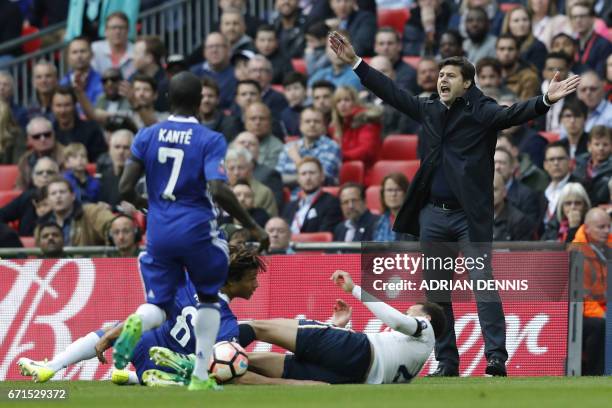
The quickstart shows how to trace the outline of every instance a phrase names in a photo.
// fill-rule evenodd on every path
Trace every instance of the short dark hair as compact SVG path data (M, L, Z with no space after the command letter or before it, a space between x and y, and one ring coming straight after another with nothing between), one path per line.
M319 159L315 157L311 156L306 156L302 158L302 159L297 165L296 167L299 171L299 169L303 164L310 163L314 163L322 174L324 171L323 167Z
M336 88L335 84L327 80L319 80L314 82L311 86L311 90L313 91L318 88L325 88L330 89L331 93L335 92Z
M313 37L321 39L326 37L329 31L329 27L326 25L324 21L317 21L312 24L306 28L305 34L313 36Z
M77 41L82 41L86 42L89 48L91 49L91 42L89 38L85 36L82 35L75 37L69 41L68 47L69 49L70 45Z
M300 83L305 89L307 86L307 79L305 75L299 72L291 71L284 75L282 85L285 87L296 83Z
M439 62L438 66L439 70L446 66L456 66L460 68L460 71L464 81L468 80L471 81L470 87L475 85L475 69L473 64L466 58L462 56L454 56L445 59Z
M152 88L154 92L157 92L157 89L158 85L156 80L152 77L147 75L141 74L135 74L132 80L132 83L139 82L143 82L149 84Z
M252 188L247 179L242 178L240 179L239 179L234 183L232 187L234 187L238 185L243 185L248 186L252 191Z
M549 59L560 59L566 62L568 69L572 64L572 59L566 54L562 52L550 52L545 56L545 61Z
M596 125L591 129L588 135L588 142L590 143L592 140L606 138L612 143L612 130L606 126L604 125Z
M519 48L519 44L518 39L511 34L509 33L503 33L499 35L496 41L496 48L497 46L501 40L508 39L513 41L517 49Z
M220 94L220 90L218 85L216 81L209 77L204 77L201 79L202 87L203 87L211 89L215 92L218 97Z
M56 183L58 183L66 185L68 189L71 193L74 193L74 189L71 183L65 178L61 176L54 176L49 182L46 187L46 194L45 198L49 197L48 196L48 190L50 185Z
M378 29L375 36L381 33L392 34L393 34L397 42L401 42L401 37L399 33L393 28L389 26L385 26L378 28Z
M562 107L559 114L559 121L566 110L568 110L576 116L580 116L586 118L588 115L588 108L585 103L576 97L572 97L570 98L566 98Z
M105 21L105 25L113 18L118 18L122 20L127 24L129 29L130 22L128 17L127 14L121 11L115 11L107 16Z
M161 66L166 55L166 48L163 42L160 37L156 36L148 35L150 36L143 36L138 38L136 42L140 41L145 42L146 52L151 54L156 64Z
M565 37L565 38L570 40L575 45L577 45L577 40L573 38L569 35L563 32L562 32L553 36L551 40L551 44L558 38Z
M354 188L358 189L359 193L361 199L365 201L366 198L365 187L363 184L355 182L347 182L343 184L339 187L338 193L338 198L345 189Z
M490 26L490 23L487 12L485 8L480 6L476 6L474 7L469 7L468 12L467 10L468 13L471 12L475 11L481 13L485 18L487 25Z
M232 245L230 248L230 260L227 281L236 282L240 281L248 271L256 270L258 273L266 271L267 266L264 260L260 257L255 249L250 249L243 245L237 246Z
M57 222L50 220L46 220L38 223L37 224L39 231L41 231L45 228L55 228L62 232L62 228L60 226Z
M261 32L273 32L275 35L276 38L276 32L275 27L269 24L262 24L258 26L256 31L256 35L260 33Z
M51 100L57 95L67 95L71 97L73 104L76 104L77 100L77 98L73 88L71 86L63 85L61 86L57 86L52 95Z
M238 88L242 85L251 85L256 87L259 93L263 92L262 91L261 86L257 81L250 79L244 79L246 80L241 80L237 82L236 89L236 93L238 92Z
M459 31L455 29L448 29L441 34L442 35L443 35L447 34L453 37L458 44L462 46L464 38L463 37Z
M402 191L407 192L410 184L408 178L403 173L395 172L386 175L383 179L380 185L381 186L380 193L380 201L383 212L386 212L388 209L384 200L384 186L386 182L390 179L399 186Z
M565 152L568 157L570 156L570 152L568 147L564 142L560 141L557 141L550 143L545 146L544 155L545 158L547 153L550 149L555 148L562 148Z
M432 302L418 302L417 304L421 305L423 312L430 316L431 320L430 320L434 333L436 339L440 338L446 331L447 322L445 313L443 309L439 304Z
M502 74L502 67L500 62L498 59L490 57L482 57L477 63L476 67L476 71L479 75L485 67L491 67L500 77Z
M571 5L567 11L567 14L568 18L571 18L571 9L578 6L588 9L590 17L591 16L595 16L594 4L586 1L579 1Z

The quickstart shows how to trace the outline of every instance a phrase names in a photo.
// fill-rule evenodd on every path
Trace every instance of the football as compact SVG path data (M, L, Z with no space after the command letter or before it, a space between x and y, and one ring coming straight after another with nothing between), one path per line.
M221 383L229 381L244 374L247 370L248 366L248 358L246 352L238 343L226 341L218 343L214 346L209 368L209 372L215 375L216 380Z

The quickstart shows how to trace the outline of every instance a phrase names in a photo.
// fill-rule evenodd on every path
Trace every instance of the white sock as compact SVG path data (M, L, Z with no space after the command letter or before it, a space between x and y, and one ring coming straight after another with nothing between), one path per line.
M161 325L166 319L166 315L164 311L159 307L150 303L146 303L139 306L136 312L141 318L142 322L142 332L148 331Z
M196 313L194 321L194 329L196 337L196 360L193 374L200 379L207 379L209 362L212 353L212 349L216 341L217 336L220 324L220 315L218 303L212 304L208 304L200 305Z
M140 382L136 372L129 370L128 371L128 383L126 383L130 385L135 384L139 384Z
M78 339L72 343L62 352L53 358L53 360L47 363L47 367L50 368L56 372L70 365L96 357L95 346L101 337L95 332L91 332L85 336Z

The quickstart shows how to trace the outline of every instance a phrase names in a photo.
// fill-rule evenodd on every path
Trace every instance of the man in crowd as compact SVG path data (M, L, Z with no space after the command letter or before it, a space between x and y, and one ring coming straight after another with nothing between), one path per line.
M121 203L118 187L119 181L125 165L131 154L130 151L134 135L132 132L126 129L122 129L112 133L109 142L108 155L110 159L111 165L104 168L97 169L100 174L100 187L99 196L100 200L109 204L114 208Z
M334 84L326 80L314 81L310 87L311 91L313 107L324 114L325 124L327 127L331 121L331 116L333 101L333 95L336 88Z
M300 190L297 199L292 201L286 205L283 211L283 217L291 227L291 232L295 234L305 232L317 232L324 231L333 232L335 227L341 220L341 212L338 199L332 195L321 190L324 179L324 173L323 168L318 159L311 157L304 157L297 167L298 175L298 183Z
M137 74L133 78L133 94L131 100L132 111L130 117L138 129L152 125L168 118L169 112L160 112L155 109L155 104L158 97L158 84L153 77Z
M538 94L540 86L540 81L535 67L520 59L518 40L510 34L503 34L497 39L496 48L496 56L502 66L502 72L503 84L522 100L525 100Z
M419 62L417 68L417 84L419 88L419 96L424 97L428 97L437 91L437 81L439 70L437 61L433 58L429 57L424 57Z
M67 50L68 64L71 69L60 81L60 85L65 86L72 86L75 82L75 77L79 76L79 80L83 82L85 94L91 103L95 104L98 98L103 92L103 87L102 78L98 72L91 68L91 63L93 56L90 43L88 39L84 37L76 37L70 41Z
M556 73L559 72L559 78L564 79L568 77L570 72L571 58L563 53L549 52L546 57L542 73L542 77L544 80L542 83L541 90L543 94L548 90L548 85ZM561 127L559 119L561 109L564 105L564 101L559 101L561 102L553 105L546 114L545 119L545 124L539 126L540 128L547 131L560 133Z
M402 45L400 36L392 27L382 27L378 29L375 39L374 48L376 56L385 56L392 62L396 77L396 81L399 86L412 92L417 94L416 83L416 70L410 65L403 61L402 56Z
M142 36L134 43L133 58L134 66L137 74L153 78L157 84L157 98L155 102L155 109L158 111L168 111L169 107L167 96L169 82L167 78L166 72L163 67L166 52L165 45L159 37L155 36Z
M138 246L141 234L137 225L133 218L125 214L119 214L113 218L110 224L108 236L109 238L109 244L117 248L118 253L117 257L123 258L136 257L140 252Z
M482 7L473 7L468 10L465 22L465 27L468 38L464 40L463 47L466 54L466 58L475 64L485 57L494 58L496 55L496 42L497 38L489 32L490 25L487 13Z
M332 29L337 29L346 30L348 34L352 39L354 48L359 55L370 56L373 54L373 47L372 40L375 35L377 27L376 16L373 12L360 9L357 5L355 0L329 0L330 7L334 14L334 18L326 20L326 24Z
M56 178L50 182L47 188L47 196L51 211L41 218L41 222L53 221L61 227L65 246L93 246L105 244L110 222L114 217L105 204L100 203L94 204L80 204L77 200L71 184L63 178ZM39 236L40 230L35 231L35 237Z
M587 119L588 111L587 105L577 98L572 98L564 103L559 115L559 120L562 132L566 137L560 140L568 149L571 160L575 160L579 156L587 152L587 146L588 134L585 130L585 124Z
M262 102L254 102L247 107L244 113L244 117L245 129L249 132L253 133L259 140L259 157L258 162L272 168L275 168L280 154L283 149L283 145L282 141L271 133L271 128L272 116L270 110L267 105Z
M489 95L490 90L498 90L501 95L513 92L502 84L503 81L502 76L502 67L500 62L496 58L486 57L476 63L476 69L478 85L485 94Z
M587 71L581 75L581 81L577 93L578 98L584 102L589 111L584 131L589 132L595 125L602 125L612 129L612 103L605 99L604 83L595 71Z
M498 171L494 176L493 200L494 208L493 237L493 241L524 241L532 239L535 228L535 224L522 212L512 205L506 198L506 189L503 177Z
M121 72L118 68L109 68L102 73L103 93L98 99L95 104L95 112L96 120L100 123L106 123L109 117L118 114L128 115L131 109L130 102L124 92L120 91L123 78ZM127 82L124 82L123 89L127 89Z
M109 68L113 67L121 70L123 78L130 78L135 71L133 63L133 44L129 42L128 36L129 30L129 20L126 14L122 12L114 12L107 16L105 24L105 39L92 43L92 49L93 55L92 68L97 72L104 72Z
M28 114L30 118L39 115L45 116L47 119L52 120L53 116L51 109L51 99L54 91L58 84L58 75L56 66L51 62L42 60L36 63L32 70L32 79L36 97L35 101L31 103L28 109Z
M228 9L224 9L220 17L220 24L219 28L221 33L228 39L230 46L230 51L232 55L243 50L249 50L254 51L254 47L252 39L246 32L246 26L243 14L240 9L230 8Z
M297 167L304 157L308 156L317 158L323 167L326 179L332 184L336 184L339 173L339 168L341 161L341 153L339 145L327 136L323 113L309 106L303 110L300 116L300 131L303 137L296 141L285 144L279 157L276 169L282 175L283 183L291 187L295 186L298 178L297 171Z
M248 61L248 65L249 77L260 85L261 91L261 100L269 107L273 117L276 119L280 119L280 113L289 105L284 95L271 88L271 84L273 72L272 64L270 62L267 58L261 55L256 55Z
M13 76L8 71L0 71L0 99L9 105L14 119L23 129L26 126L28 121L28 113L25 108L15 103L13 98L15 85Z
M612 52L612 44L605 38L601 36L594 31L595 21L595 14L592 2L581 0L571 4L567 13L569 18L573 33L578 38L579 46L577 58L579 62L588 66L595 71L601 76L605 76L605 67L606 59Z
M212 79L205 76L202 80L202 97L200 105L199 114L200 123L215 131L222 133L229 144L235 135L231 133L230 121L227 115L225 115L219 105L220 103L220 90L218 84Z
M607 204L609 200L608 180L612 177L612 128L598 125L592 128L589 134L587 146L588 152L576 158L576 166L573 173L581 182L584 186L588 194L593 206L601 204Z
M514 174L516 180L533 190L537 192L543 192L548 184L549 180L547 175L544 170L535 165L531 160L529 154L521 153L518 146L515 142L515 139L505 134L500 134L497 139L496 147L501 147L510 152L514 161L516 167Z
M342 61L333 51L327 43L326 48L326 54L331 63L331 66L318 70L310 75L308 82L308 86L311 87L316 81L325 80L333 83L335 87L344 86L342 85L351 86L358 90L362 89L361 83L356 75L353 71L351 66ZM346 32L342 33L346 35Z
M546 146L544 164L544 168L550 179L550 183L544 192L547 203L547 208L544 216L543 223L546 224L552 219L556 217L557 205L562 190L565 185L570 182L580 182L577 178L570 173L570 156L567 146L562 142L555 142Z
M65 258L69 257L64 250L64 240L61 227L55 222L51 221L47 221L42 223L37 227L39 232L36 244L41 250L43 258Z
M365 201L365 187L357 183L349 182L342 185L339 190L338 195L344 220L335 227L334 234L334 241L349 242L371 241L373 238L373 233L379 217L371 213L366 206Z
M276 0L275 5L276 17L272 23L275 29L281 51L290 58L302 58L305 46L305 35L304 31L306 18L302 13L297 0Z
M271 83L276 84L282 84L284 76L293 71L291 61L287 55L279 48L279 44L274 27L270 25L264 24L258 27L255 39L255 47L257 52L267 58L271 63L273 72L272 75Z
M291 232L288 224L283 218L277 217L272 217L266 224L265 229L270 239L270 244L268 254L272 255L279 254L292 254L296 253L290 247Z

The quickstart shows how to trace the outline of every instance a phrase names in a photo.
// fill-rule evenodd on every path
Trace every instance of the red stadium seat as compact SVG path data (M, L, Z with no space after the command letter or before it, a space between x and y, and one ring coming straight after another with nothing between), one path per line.
M404 56L402 58L404 62L410 65L416 69L421 59L421 57L417 56Z
M287 143L299 140L301 139L301 136L297 135L289 135L285 137L285 143Z
M340 170L339 178L340 184L344 184L344 183L349 181L359 183L363 183L364 177L364 166L363 162L359 161L349 161L342 163Z
M291 238L293 242L333 242L333 234L329 232L314 232L312 233L306 233L292 234L292 238Z
M33 53L33 52L37 51L41 48L42 44L42 38L38 38L26 42L22 45L22 49L25 54ZM32 34L39 33L39 28L29 25L22 28L21 37L26 36Z
M378 27L383 27L387 26L391 27L397 31L400 36L403 35L404 28L406 23L410 17L410 10L404 7L405 8L389 9L379 9L377 12L377 23Z
M307 74L307 68L305 60L300 58L295 58L291 60L291 61L293 68L296 72L299 72L305 75Z
M501 11L505 14L512 10L520 5L521 4L515 3L503 3L498 5Z
M36 247L35 238L33 237L27 237L23 236L19 238L21 239L22 245L26 248L34 248Z
M380 199L380 195L381 185L371 185L366 190L366 205L369 210L373 213L377 214L381 214L382 212Z
M420 160L380 160L374 164L370 173L369 185L380 185L385 176L391 173L397 172L402 173L411 181L420 166Z
M560 140L560 136L558 133L552 132L548 132L542 131L538 133L543 137L548 140L549 143L552 143L557 141Z
M418 139L417 135L401 134L394 135L390 135L385 138L383 142L380 159L385 160L414 160L418 159L417 152Z
M284 94L284 86L282 85L277 84L274 84L270 85L272 89L273 89L278 92Z
M322 191L326 192L336 197L338 197L339 189L341 187L335 186L324 186L323 188L322 186Z
M19 174L18 165L0 165L0 191L10 190L14 189Z
M96 163L88 163L86 166L86 170L92 177L96 175L97 167Z
M7 191L0 191L0 208L5 206L12 201L22 193L22 191L18 190L11 190Z

